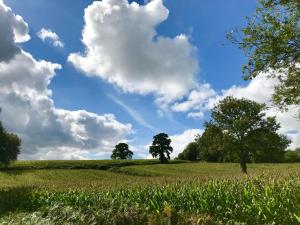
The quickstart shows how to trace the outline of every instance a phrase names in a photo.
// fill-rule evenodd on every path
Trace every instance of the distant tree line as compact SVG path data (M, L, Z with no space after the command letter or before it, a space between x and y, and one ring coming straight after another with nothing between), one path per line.
M300 162L300 148L295 148L297 149L291 150L290 149L285 152L284 157L284 162L291 163Z

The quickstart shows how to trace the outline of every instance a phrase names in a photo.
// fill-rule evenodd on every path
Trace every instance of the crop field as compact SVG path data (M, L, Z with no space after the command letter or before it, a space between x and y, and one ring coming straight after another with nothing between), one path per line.
M295 225L300 223L300 164L250 164L248 175L242 175L238 164L196 163L191 163L183 161L175 161L170 164L159 164L154 160L113 161L22 161L12 164L8 170L1 169L0 176L0 224L123 224L240 224Z

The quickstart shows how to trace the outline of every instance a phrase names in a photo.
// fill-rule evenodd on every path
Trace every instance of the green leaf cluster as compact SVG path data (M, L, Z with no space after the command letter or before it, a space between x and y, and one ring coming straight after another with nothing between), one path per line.
M300 0L260 0L254 16L247 18L247 25L241 29L236 29L227 34L228 39L233 43L238 45L239 48L243 50L248 57L248 62L243 67L244 79L251 79L259 75L273 77L277 78L279 81L274 93L273 98L274 103L285 109L288 105L299 104L300 102Z
M7 132L2 125L1 121L0 123L0 165L8 165L11 161L16 160L20 152L21 141L19 137L17 135Z

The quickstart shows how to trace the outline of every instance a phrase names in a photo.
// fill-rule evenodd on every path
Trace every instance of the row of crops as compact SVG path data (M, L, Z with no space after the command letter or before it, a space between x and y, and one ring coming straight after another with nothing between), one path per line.
M0 191L0 213L5 216L0 220L0 224L49 224L73 224L248 224L292 225L300 224L300 173L294 173L283 178L271 176L248 178L234 181L220 180L212 180L201 184L190 181L185 183L160 186L143 186L111 191L95 190L80 190L72 189L60 191L50 191L28 187L8 188Z

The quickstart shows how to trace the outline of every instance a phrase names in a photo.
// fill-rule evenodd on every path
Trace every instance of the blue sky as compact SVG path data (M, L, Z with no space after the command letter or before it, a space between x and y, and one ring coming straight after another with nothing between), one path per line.
M79 69L69 58L70 54L77 53L82 56L90 48L95 46L88 46L80 41L83 35L82 30L87 21L84 20L85 9L93 3L93 1L81 0L72 1L60 0L4 0L4 4L11 8L14 14L20 15L28 25L30 40L19 45L24 51L30 53L35 60L44 60L61 65L61 69L55 71L56 75L51 79L48 89L52 91L51 97L55 108L71 111L84 110L98 115L113 114L118 122L125 124L131 124L132 130L124 137L137 152L137 157L144 157L148 154L142 146L146 146L157 132L165 132L174 137L178 149L191 140L196 131L188 132L194 129L202 129L203 122L209 119L208 99L212 100L223 95L226 91L230 93L244 93L240 96L248 95L251 88L242 78L241 68L246 59L243 53L237 47L230 44L225 34L234 28L241 28L246 24L245 17L253 14L256 4L254 0L247 1L233 0L214 0L210 1L198 0L163 0L163 5L169 12L168 17L153 27L156 31L153 41L160 37L169 37L173 45L176 36L184 34L187 39L186 44L186 49L193 48L193 56L187 57L187 64L193 60L197 62L199 69L192 70L193 85L209 85L208 89L214 93L204 99L205 105L200 108L194 105L182 110L175 110L175 105L187 102L193 90L198 93L205 92L201 87L195 88L187 88L186 93L175 97L166 103L167 107L161 107L162 103L157 103L160 96L166 97L168 95L154 88L146 92L126 87L126 76L119 84L109 81L109 78L103 78L103 74L95 74L88 72L87 63ZM36 34L43 28L49 30L58 35L59 39L64 45L63 47L54 46L50 38L43 40ZM96 156L86 151L83 155L88 158L99 157L108 157L108 153ZM185 133L191 135L184 141L178 141L179 136ZM187 116L192 112L201 112L204 116L197 117ZM131 50L128 46L128 52L124 53L125 58L131 57ZM140 5L147 4L142 1L137 1ZM139 59L138 65L143 63L143 59ZM114 76L113 71L106 76ZM290 126L285 132L293 130ZM85 151L85 147L80 147L81 151ZM119 39L124 38L121 32ZM97 46L105 44L93 43ZM118 67L112 62L112 67ZM122 68L117 70L122 74ZM167 78L172 81L172 75ZM133 44L141 40L137 39ZM101 30L101 25L97 28ZM184 73L179 76L184 77ZM199 99L199 104L203 103Z

